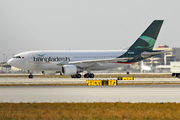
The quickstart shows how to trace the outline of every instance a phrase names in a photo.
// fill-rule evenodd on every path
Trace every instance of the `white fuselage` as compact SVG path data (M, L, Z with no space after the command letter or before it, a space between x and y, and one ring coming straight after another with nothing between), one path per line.
M69 50L65 51L51 50L48 51L43 50L39 51L32 51L20 53L18 54L13 58L8 61L9 64L16 67L27 70L46 71L56 71L61 70L61 66L60 66L56 64L66 62L73 61L81 61L88 60L107 59L116 58L119 56L123 55L127 50ZM106 62L100 62L93 65L88 68L91 70L103 70L118 67L122 65L124 65L127 63L111 63L104 61ZM79 64L79 66L85 67L87 63L81 63L83 64Z

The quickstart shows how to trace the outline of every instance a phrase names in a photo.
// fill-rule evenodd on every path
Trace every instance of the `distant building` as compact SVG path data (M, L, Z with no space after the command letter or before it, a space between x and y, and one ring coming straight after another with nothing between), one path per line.
M172 51L170 52L169 52L162 54L149 58L143 61L146 62L146 65L153 66L157 66L162 65L167 66L165 65L169 66L171 61L180 61L180 48L169 48L169 46L167 45L159 45L158 48L154 48L153 50L159 50Z
M180 61L180 48L171 48L167 45L159 45L158 48L154 48L153 50L160 50L171 51L169 52L155 56L147 59L143 60L144 61L144 65L154 68L155 69L151 71L161 70L159 71L163 72L164 71L169 72L170 70L170 62L173 61ZM141 63L139 62L137 63L136 63L132 65L131 66L131 67L135 67L139 68Z

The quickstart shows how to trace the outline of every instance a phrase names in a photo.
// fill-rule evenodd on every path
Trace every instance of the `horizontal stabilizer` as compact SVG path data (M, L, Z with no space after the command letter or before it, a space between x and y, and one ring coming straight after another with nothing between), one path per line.
M164 53L171 52L173 51L156 51L148 52L146 51L141 53L141 57L146 58L150 57Z

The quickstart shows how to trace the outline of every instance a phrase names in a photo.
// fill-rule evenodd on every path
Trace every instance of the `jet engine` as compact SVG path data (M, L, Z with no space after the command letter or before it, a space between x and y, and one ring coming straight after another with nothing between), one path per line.
M65 75L74 75L78 73L78 72L82 72L83 70L80 68L74 65L63 65L62 68L62 73Z

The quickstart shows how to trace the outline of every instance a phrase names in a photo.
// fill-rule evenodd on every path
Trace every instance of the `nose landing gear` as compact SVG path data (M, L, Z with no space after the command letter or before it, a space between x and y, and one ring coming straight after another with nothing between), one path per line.
M33 78L33 76L31 72L30 75L28 75L29 78Z

